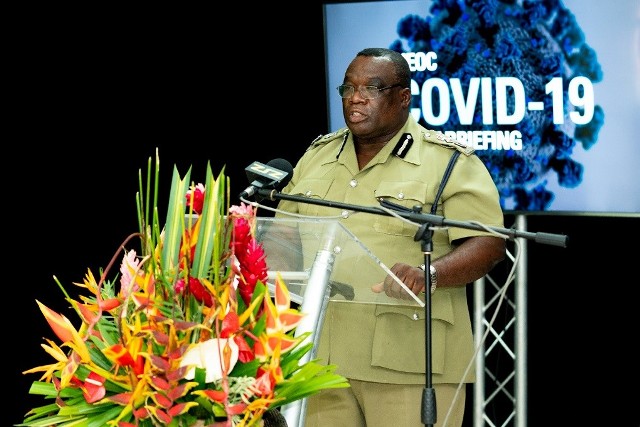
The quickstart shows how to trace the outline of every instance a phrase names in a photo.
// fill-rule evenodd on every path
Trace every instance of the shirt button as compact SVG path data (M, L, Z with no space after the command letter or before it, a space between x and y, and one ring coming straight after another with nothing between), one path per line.
M308 197L310 197L312 194L311 190L307 190L309 191L306 191L305 195Z
M355 188L357 185L357 181L356 179L352 179L349 184L351 187Z
M398 193L397 197L399 198L397 199L402 199L400 200L404 199L404 194L405 193L402 192Z

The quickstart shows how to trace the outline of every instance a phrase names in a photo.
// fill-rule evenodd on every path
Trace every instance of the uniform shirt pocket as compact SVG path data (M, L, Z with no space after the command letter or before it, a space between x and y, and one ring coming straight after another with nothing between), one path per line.
M372 365L402 372L419 373L425 373L425 317L424 308L418 306L414 307L387 305L381 305L376 308L376 317L372 349ZM448 292L435 292L432 297L432 372L438 374L443 372L446 350L446 330L454 324L454 315L451 297Z

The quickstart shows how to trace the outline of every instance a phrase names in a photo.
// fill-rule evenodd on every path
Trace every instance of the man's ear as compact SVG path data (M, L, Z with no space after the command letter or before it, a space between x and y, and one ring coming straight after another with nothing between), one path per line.
M402 88L401 90L402 102L402 106L408 108L411 104L411 97L412 99L411 93L411 89L409 88Z

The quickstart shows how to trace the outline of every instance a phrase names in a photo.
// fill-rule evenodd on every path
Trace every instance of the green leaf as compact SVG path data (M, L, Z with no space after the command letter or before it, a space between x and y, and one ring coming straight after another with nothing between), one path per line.
M176 167L174 166L170 195L167 213L163 246L162 245L161 268L171 283L174 278L179 264L180 246L185 227L186 194L189 188L189 182L191 171L190 167L182 180L180 178L179 173Z
M334 373L337 365L323 365L319 364L315 361L311 361L306 363L294 374L286 380L276 386L276 397L282 399L278 401L276 406L282 406L300 399L306 398L319 392L324 389L337 388L348 388L350 385L345 377Z
M206 171L205 198L203 208L200 219L200 226L196 248L191 272L194 277L199 278L206 278L213 277L216 285L220 272L220 266L218 261L222 252L228 245L228 239L224 238L223 232L224 228L224 221L226 210L225 198L226 192L226 182L222 174L215 180L209 163Z

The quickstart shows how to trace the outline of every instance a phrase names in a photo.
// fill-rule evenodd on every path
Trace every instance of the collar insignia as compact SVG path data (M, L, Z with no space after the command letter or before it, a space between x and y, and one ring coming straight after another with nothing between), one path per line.
M413 143L413 136L409 133L404 133L400 138L400 139L394 148L392 154L400 158L404 158L406 154L411 147Z

